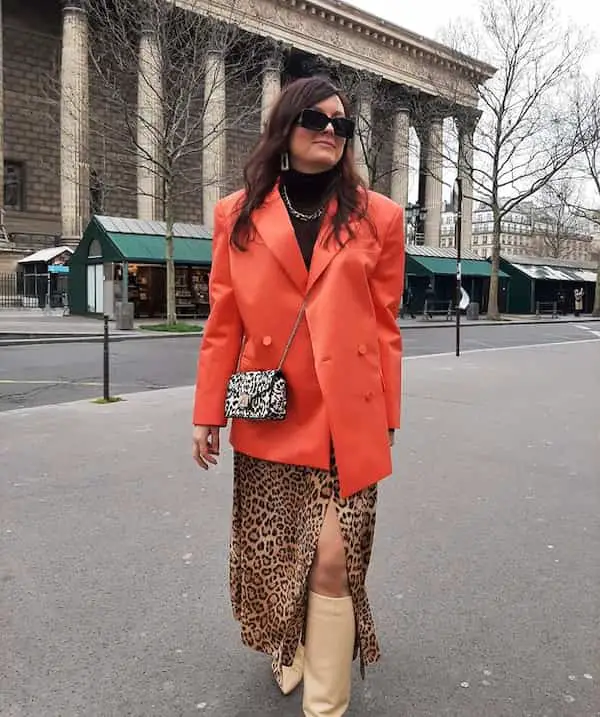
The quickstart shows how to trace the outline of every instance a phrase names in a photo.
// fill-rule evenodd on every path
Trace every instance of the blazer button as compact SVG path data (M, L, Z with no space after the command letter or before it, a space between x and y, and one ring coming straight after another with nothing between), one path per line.
M360 355L364 355L367 353L367 349L366 345L362 344L361 343L358 347L358 352Z
M365 400L368 402L372 401L373 397L374 399L374 394L372 391L368 391L365 395Z
M264 336L262 340L263 345L266 347L270 346L272 344L272 340L271 336Z

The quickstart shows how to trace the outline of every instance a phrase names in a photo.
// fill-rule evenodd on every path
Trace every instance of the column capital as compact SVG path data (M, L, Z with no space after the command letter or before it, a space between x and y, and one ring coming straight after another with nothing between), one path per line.
M393 104L394 112L398 115L402 115L400 114L406 115L410 117L411 115L411 109L409 105L406 101L399 101Z
M61 4L63 13L72 12L80 12L87 13L87 0L61 0Z
M430 115L424 116L419 116L414 123L414 128L421 143L427 145L430 141L431 135L433 131L443 129L443 116L434 114Z
M457 128L460 134L466 134L472 136L481 117L483 111L470 108L461 108L455 115L454 120Z
M268 40L266 44L266 50L263 62L264 68L268 70L281 70L283 66L284 53L285 51L281 43L274 40Z
M147 12L141 19L140 26L140 31L142 35L157 35L157 28L151 13Z
M380 81L378 77L366 71L361 70L356 73L356 78L357 78L355 90L356 96L359 101L368 102L372 102L376 94L376 91L379 86Z

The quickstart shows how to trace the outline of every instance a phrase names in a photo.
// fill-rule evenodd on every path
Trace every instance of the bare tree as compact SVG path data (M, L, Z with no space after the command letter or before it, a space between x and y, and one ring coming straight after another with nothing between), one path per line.
M199 212L207 186L213 199L218 199L227 181L224 140L226 132L254 124L259 133L261 55L264 49L260 40L246 36L233 22L236 0L231 0L232 23L215 21L197 0L176 3L165 0L88 0L87 5L91 29L90 58L90 80L95 108L90 117L90 146L107 166L100 166L93 195L97 201L136 188L139 218L165 221L167 324L177 323L173 229L178 216L194 214L207 223L206 208ZM235 114L215 113L214 103L225 104L225 83L238 92Z
M597 233L600 234L600 74L594 80L587 80L581 77L575 87L573 102L574 111L575 133L579 138L583 146L580 166L581 176L591 184L591 191L595 196L595 208L583 205L579 203L576 209L579 215L587 219L597 227ZM592 315L600 318L600 239L596 245L597 274Z
M496 75L484 85L473 83L473 91L478 97L482 114L475 131L473 143L473 166L465 168L473 173L473 199L491 209L493 221L492 263L488 305L488 318L499 320L498 294L502 220L518 205L534 195L565 169L582 148L581 138L574 134L569 125L569 108L563 90L578 69L588 44L573 31L560 26L551 0L482 0L480 20L475 24L454 27L445 37L455 48L480 57L499 69ZM458 92L446 87L439 92L456 103L453 112L459 126L471 117L463 112ZM456 137L450 142L456 147Z
M579 198L580 194L574 179L568 177L564 177L550 183L546 187L542 188L536 198L535 214L532 221L533 245L534 250L541 257L549 257L561 259L576 258L578 244L587 239L579 227L577 207L581 205Z

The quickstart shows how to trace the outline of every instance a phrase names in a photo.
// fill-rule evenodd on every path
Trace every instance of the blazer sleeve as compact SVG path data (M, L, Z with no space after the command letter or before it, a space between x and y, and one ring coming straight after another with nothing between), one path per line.
M389 429L400 428L401 377L402 341L399 327L397 323L400 303L404 287L405 258L404 237L404 211L399 207L388 226L383 238L381 254L370 281L376 316L388 425Z
M193 414L193 425L224 426L227 422L225 415L225 402L227 386L230 376L235 370L240 352L243 333L243 327L232 285L230 269L228 223L223 215L220 203L215 207L212 247L212 263L209 281L209 291L210 313L205 326L199 355Z

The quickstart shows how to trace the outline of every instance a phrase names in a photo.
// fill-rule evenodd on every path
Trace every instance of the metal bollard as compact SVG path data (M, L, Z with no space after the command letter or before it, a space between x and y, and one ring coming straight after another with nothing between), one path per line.
M109 377L109 324L108 326L109 317L105 313L104 318L103 354L103 399L106 403L110 400Z

